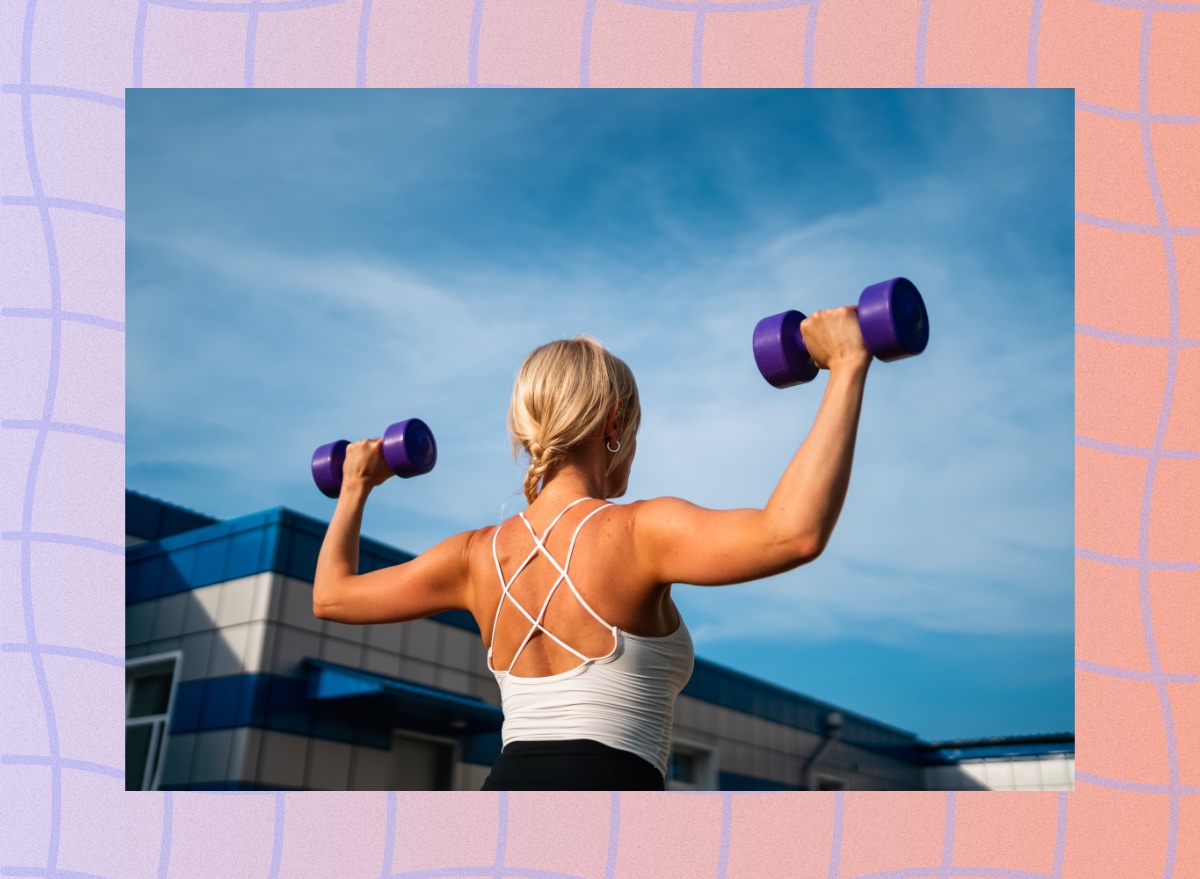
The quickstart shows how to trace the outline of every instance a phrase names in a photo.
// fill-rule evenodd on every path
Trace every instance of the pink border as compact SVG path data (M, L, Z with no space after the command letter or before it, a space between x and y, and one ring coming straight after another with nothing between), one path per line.
M0 10L2 147L0 328L3 332L0 513L0 876L85 877L215 875L606 877L655 876L990 877L1199 876L1200 653L1193 625L1200 616L1200 376L1198 139L1200 93L1190 64L1200 52L1200 5L1162 0L1014 0L973 5L927 0L438 0L126 0L29 0ZM1077 789L1069 794L879 793L672 796L627 794L124 794L119 703L122 661L123 379L123 91L126 86L944 86L1073 86L1077 99Z

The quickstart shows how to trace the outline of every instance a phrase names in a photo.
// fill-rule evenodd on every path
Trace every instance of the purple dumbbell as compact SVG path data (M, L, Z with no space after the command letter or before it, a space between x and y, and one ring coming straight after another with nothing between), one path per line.
M928 316L922 298L913 283L902 276L864 288L858 303L858 321L867 347L874 357L887 362L921 354L927 345L929 330ZM760 320L754 329L753 342L754 357L760 372L772 386L783 388L808 382L817 376L818 370L808 353L799 326L806 316L794 309Z
M437 454L436 442L431 431L422 420L414 418L391 424L384 433L382 447L384 457L390 469L400 478L408 478L430 472L436 464ZM344 460L349 441L341 440L319 447L314 453L311 464L313 478L321 492L330 498L338 498L342 484Z

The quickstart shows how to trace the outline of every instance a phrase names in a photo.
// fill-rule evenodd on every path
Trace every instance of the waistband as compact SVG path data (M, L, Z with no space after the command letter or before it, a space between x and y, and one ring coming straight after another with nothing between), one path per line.
M507 756L586 756L593 755L611 757L622 759L630 758L646 764L645 759L631 751L612 747L592 739L580 738L578 739L544 740L514 740L503 746L502 753Z
M564 740L515 740L505 746L480 790L640 790L665 791L665 777L655 766L636 754L589 739Z

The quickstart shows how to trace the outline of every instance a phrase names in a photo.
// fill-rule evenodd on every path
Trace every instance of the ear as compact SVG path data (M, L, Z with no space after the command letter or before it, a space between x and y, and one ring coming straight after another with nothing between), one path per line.
M614 403L607 414L604 430L606 438L612 437L616 433L617 421L617 416L619 409L619 403Z

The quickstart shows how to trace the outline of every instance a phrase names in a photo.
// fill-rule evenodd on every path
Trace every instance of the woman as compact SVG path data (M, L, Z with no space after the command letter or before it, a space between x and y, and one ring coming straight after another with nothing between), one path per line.
M663 790L676 697L692 673L693 643L671 596L671 584L728 585L779 574L815 559L827 544L846 495L865 379L871 361L852 306L815 312L800 325L810 355L831 376L812 428L764 508L715 511L671 497L613 505L626 491L641 416L637 388L628 366L587 336L549 343L528 355L515 382L508 420L514 446L531 456L524 486L529 508L498 525L458 534L403 565L357 575L358 541L364 505L370 490L391 476L376 437L347 448L341 494L320 553L314 587L315 616L357 625L406 621L453 609L468 609L477 621L502 698L504 746L483 790Z

